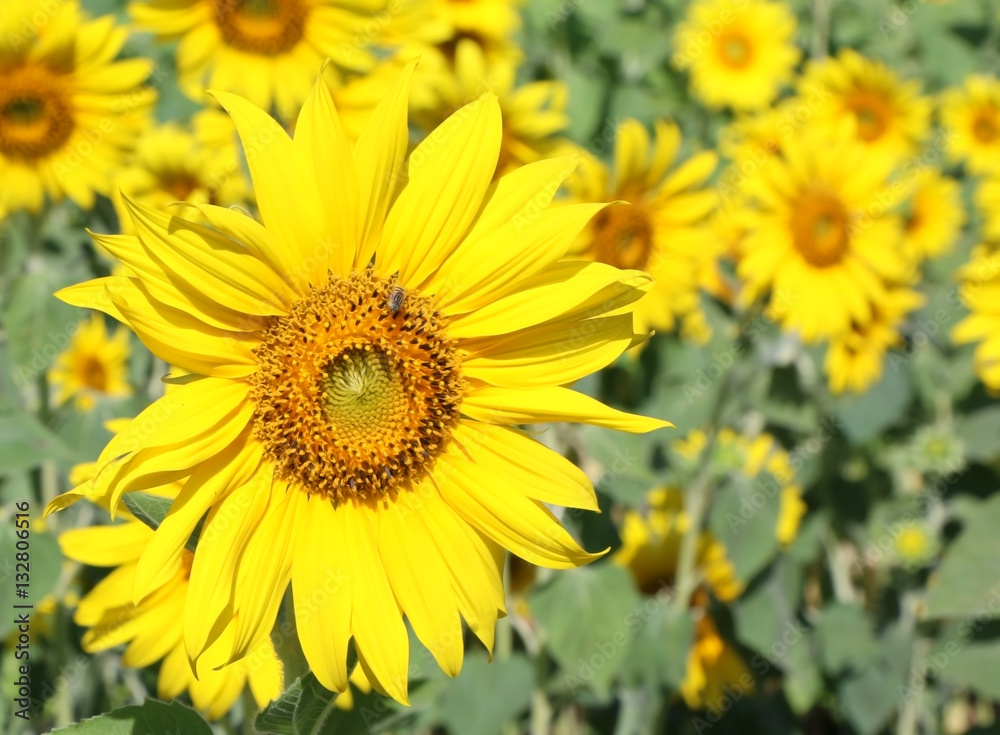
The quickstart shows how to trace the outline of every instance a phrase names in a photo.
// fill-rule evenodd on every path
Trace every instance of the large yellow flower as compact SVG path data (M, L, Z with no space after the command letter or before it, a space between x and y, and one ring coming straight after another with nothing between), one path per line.
M55 401L61 404L75 397L77 407L83 410L91 410L99 397L122 397L130 395L132 390L128 382L127 364L130 352L127 329L117 328L113 335L109 335L103 314L92 314L90 318L81 322L74 333L67 348L58 355L49 373L49 379L56 391Z
M375 63L373 48L391 15L386 0L136 0L129 5L130 13L140 28L156 33L159 38L178 38L177 63L182 89L195 100L203 101L206 89L218 89L240 94L266 110L275 107L284 118L292 118L306 98L318 69L325 58L331 59L335 68L343 70L369 70Z
M746 0L737 4L727 0L698 0L689 7L686 18L678 27L674 37L673 65L690 71L692 92L709 107L730 107L740 110L761 109L776 97L781 87L791 79L801 53L795 45L796 18L784 3L767 0Z
M109 194L113 174L130 151L154 101L154 91L142 85L152 69L152 63L143 59L113 61L127 39L127 30L116 26L111 15L92 21L85 20L76 0L4 0L0 23L0 218L18 208L38 212L47 197L53 201L68 197L85 209L92 208L95 193Z
M973 75L968 78L962 88L949 90L942 96L940 116L947 133L948 151L953 159L964 161L966 168L975 173L1000 172L1000 81L991 76Z
M855 139L872 155L884 156L894 162L914 153L917 147L928 135L932 103L921 95L921 83L916 79L906 81L882 62L866 58L851 49L844 49L835 57L810 64L798 85L800 99L810 97L818 100L813 115L808 124L817 130L832 132L846 123L852 131ZM817 99L817 89L822 92Z
M954 328L951 338L957 343L978 342L974 358L974 367L981 380L992 390L1000 390L1000 256L995 245L979 245L973 252L969 262L962 267L957 274L962 282L960 293L962 301L971 313Z
M660 488L649 493L649 508L645 515L632 511L626 514L622 531L622 548L615 554L614 561L630 570L640 591L650 595L674 585L681 542L690 525L690 520L683 510L683 494L675 488ZM680 691L687 705L694 709L718 706L725 687L744 686L753 681L739 653L732 645L721 638L707 611L707 596L703 587L695 592L691 602L699 619L693 645L688 654L686 673ZM716 597L723 601L732 601L742 592L743 586L736 578L732 564L726 557L725 548L707 532L698 536L696 570Z
M704 339L707 330L699 304L699 287L713 270L721 245L707 225L718 200L715 191L704 187L717 164L717 155L704 151L675 166L682 141L678 127L670 121L657 122L655 141L651 141L646 129L635 120L625 120L617 130L614 174L589 153L579 175L568 181L569 192L575 201L627 201L604 209L590 224L573 248L576 255L618 267L646 271L654 278L654 287L638 306L636 315L639 332L649 328L672 329L678 317L692 337Z
M206 205L200 209L211 228L127 202L138 236L97 237L128 268L129 276L99 279L60 292L71 303L105 297L105 311L130 325L156 355L188 374L110 442L99 459L98 491L116 508L123 493L169 479L184 479L183 491L137 563L135 593L140 600L183 554L184 542L203 514L208 513L193 561L183 619L186 651L196 661L231 620L235 628L229 660L240 660L267 638L290 581L301 648L320 683L339 692L347 688L349 640L372 684L404 703L407 699L408 637L403 615L446 672L456 675L463 659L461 619L490 647L497 617L504 609L501 571L504 547L535 564L564 569L599 557L581 548L543 503L597 509L595 494L584 472L512 426L566 420L642 432L668 424L615 411L564 386L606 365L638 342L629 308L650 286L646 275L595 263L562 261L568 246L604 204L546 206L573 163L561 158L528 165L492 184L503 131L498 103L490 93L458 111L407 157L407 90L411 64L351 149L325 84L317 82L297 121L294 141L266 113L237 96L216 93L234 120L246 150L262 223L234 210Z
M164 582L138 603L133 602L132 591L139 560L155 534L142 522L126 513L124 523L68 530L60 535L59 542L65 556L82 563L114 569L81 599L74 616L76 624L90 629L84 634L82 645L85 651L93 653L128 644L121 660L126 667L142 668L163 659L157 681L157 695L164 699L174 698L187 690L195 707L211 720L219 719L230 709L248 683L259 707L263 707L283 691L282 667L269 638L264 638L244 659L226 666L236 626L230 623L198 662L198 677L194 676L183 644L182 617L188 591L192 554L185 549L171 568L163 574Z
M902 221L896 211L906 191L904 184L890 185L884 159L869 156L864 148L846 139L800 135L785 142L782 157L772 162L764 174L747 179L743 186L749 205L741 220L747 228L737 273L746 283L746 297L754 298L770 289L772 302L779 301L785 305L777 316L786 328L799 330L806 342L846 332L853 322L863 325L871 321L873 300L879 300L885 292L884 278L895 282L910 277L912 264L902 251Z
M921 307L926 300L920 293L904 288L891 289L879 302L872 305L872 319L864 325L853 323L847 331L831 338L824 364L824 370L828 377L831 391L836 394L847 391L862 393L882 377L886 354L889 349L900 344L902 340L899 329L907 314Z
M134 160L118 174L118 187L113 198L122 231L133 232L132 223L125 206L124 196L144 206L160 209L179 202L197 205L209 203L224 206L245 204L249 196L249 187L241 168L236 141L236 132L225 112L210 109L202 111L194 122L195 127L206 139L173 123L167 123L148 132L139 143ZM222 116L229 125L230 137L223 136L218 140L222 126L217 116Z

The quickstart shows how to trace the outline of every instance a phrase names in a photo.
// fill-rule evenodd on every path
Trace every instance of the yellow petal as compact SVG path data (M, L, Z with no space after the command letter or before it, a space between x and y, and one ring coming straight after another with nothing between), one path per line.
M59 534L58 541L64 555L73 560L94 566L116 566L137 560L153 536L153 531L139 520L120 524L71 529Z

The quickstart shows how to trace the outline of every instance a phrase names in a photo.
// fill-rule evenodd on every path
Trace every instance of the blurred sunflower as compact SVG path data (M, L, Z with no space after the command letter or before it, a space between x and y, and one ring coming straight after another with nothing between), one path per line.
M147 207L162 209L179 202L195 205L212 204L227 206L246 203L249 196L249 186L242 173L235 138L235 130L230 123L231 138L225 140L228 145L220 145L217 121L205 118L220 115L230 120L222 111L206 110L201 113L201 127L210 137L204 142L191 132L174 123L163 124L144 135L130 164L118 173L118 185L113 200L122 231L128 233L134 231L123 196Z
M953 159L963 161L969 171L979 174L1000 171L1000 81L993 76L973 75L968 77L962 87L949 90L942 95L940 110L941 121L946 131L948 152Z
M921 96L921 82L916 80L903 81L898 74L882 62L867 58L851 49L842 49L836 57L810 63L798 84L799 97L818 99L809 125L818 132L832 134L845 124L849 125L854 137L869 155L885 156L893 164L913 153L928 134L932 107L929 100ZM823 90L819 98L816 90Z
M922 567L933 558L938 549L938 543L924 524L914 524L906 527L896 535L894 550L896 558L903 566L913 569L918 569Z
M981 229L981 237L985 240L992 243L1000 242L1000 176L991 175L983 178L977 183L974 196L976 206L982 218Z
M226 662L238 661L267 639L287 585L292 585L298 635L311 669L326 687L342 692L348 685L347 654L351 637L365 674L376 689L406 703L409 642L403 614L446 672L457 675L463 659L461 619L491 648L496 620L505 608L500 570L505 546L532 563L562 569L599 557L582 549L543 503L597 509L593 488L582 470L510 426L566 420L643 433L669 424L616 411L564 386L606 365L645 337L634 334L630 307L649 287L648 277L598 264L561 262L569 244L604 204L545 207L572 166L565 158L531 164L491 184L503 133L498 102L490 93L459 111L410 154L403 191L394 197L408 148L407 99L411 63L351 150L324 82L317 82L298 119L294 141L265 112L233 94L218 93L247 148L266 137L248 160L263 225L241 213L210 205L200 207L213 230L126 201L138 237L97 237L136 276L99 279L59 292L70 303L105 294L105 310L133 327L152 352L189 375L135 420L156 414L154 431L126 430L113 438L98 460L100 488L114 509L124 493L166 475L187 484L138 562L134 592L140 600L155 587L159 570L175 566L199 517L209 512L192 564L183 621L186 652L197 661L231 622L235 630Z
M76 0L51 5L39 0L5 0L0 20L0 217L19 209L39 212L47 196L52 201L68 197L83 209L93 208L95 193L110 194L112 176L132 147L156 98L153 90L142 85L152 71L152 63L144 59L113 61L129 36L126 29L115 25L112 16L86 21Z
M951 251L955 245L966 219L959 183L934 168L924 168L911 175L907 183L910 188L907 207L908 211L904 221L903 246L909 258L916 262L940 256Z
M801 134L787 141L782 156L769 167L767 176L752 177L743 184L748 204L742 218L747 229L737 273L745 281L745 299L754 299L770 290L772 302L779 300L788 306L777 311L777 317L786 329L797 329L808 343L847 332L852 323L866 325L872 318L872 303L885 296L884 279L895 282L911 276L911 264L902 251L902 220L893 210L903 198L887 181L889 169L884 158L870 156L863 147L842 138L830 139Z
M710 107L731 107L738 110L760 109L767 106L777 95L782 86L790 81L801 54L795 43L796 25L795 16L784 3L767 0L745 0L739 4L727 0L696 0L688 9L686 17L675 32L672 62L676 68L690 71L692 93Z
M325 59L331 59L334 69L344 71L367 71L375 65L376 60L372 47L378 40L381 13L389 14L385 0L133 0L129 6L130 14L139 28L156 34L159 39L180 39L176 54L180 85L186 94L196 101L205 101L206 88L238 93L267 111L273 106L283 118L291 119L306 99L317 71Z
M503 42L522 27L519 9L525 0L433 0L434 9L453 27L453 37L457 39L466 38L482 41L492 41Z
M95 407L98 397L123 397L132 394L132 389L128 382L127 362L130 354L128 329L118 328L109 336L103 315L96 312L79 324L66 349L57 356L49 372L48 379L56 390L55 400L59 405L73 398L78 409L89 411Z
M743 591L743 584L736 579L732 563L727 559L725 547L707 531L698 536L695 567L706 587L697 589L691 601L699 621L696 630L694 643L688 655L686 674L679 690L687 705L693 709L718 706L726 688L743 687L752 680L746 665L733 645L721 638L707 610L706 588L721 601L733 601ZM639 590L650 596L674 586L682 540L690 525L690 520L684 512L684 494L676 488L659 488L650 492L647 499L648 507L645 513L630 511L625 515L622 531L622 545L613 558L614 562L629 569Z
M992 390L1000 390L1000 254L993 245L978 245L973 251L968 262L956 274L961 281L960 294L962 301L971 313L956 325L952 333L952 340L958 344L980 342L975 351L974 367L981 380Z
M704 186L718 163L715 152L702 152L677 165L682 138L676 124L662 120L657 123L654 142L644 127L635 120L627 119L619 125L616 135L613 173L594 156L583 152L584 164L578 174L567 181L567 188L573 201L629 202L609 207L596 216L573 245L571 257L586 258L620 268L645 271L653 277L655 285L635 309L637 331L644 332L650 328L671 330L679 318L685 336L704 342L710 333L699 303L699 288L714 270L721 245L708 225L717 203L717 192Z
M888 291L882 299L872 305L871 320L863 325L852 323L848 330L831 338L824 363L824 371L828 377L831 392L838 394L845 392L863 393L882 377L885 358L889 349L903 343L899 328L909 313L918 309L926 302L923 294L904 288L895 288Z
M433 129L458 109L489 90L498 96L503 122L499 160L495 176L499 177L525 164L569 152L569 142L558 136L570 125L567 114L568 90L562 81L537 81L515 87L517 66L515 58L489 60L481 47L471 40L463 39L456 46L453 65L437 54L422 59L417 73L433 77L434 93L425 96L423 105L411 101L411 110L415 120L424 128Z

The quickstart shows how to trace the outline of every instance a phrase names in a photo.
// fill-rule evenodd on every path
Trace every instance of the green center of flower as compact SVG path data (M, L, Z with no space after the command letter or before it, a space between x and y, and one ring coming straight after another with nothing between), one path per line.
M748 40L742 35L735 33L728 33L719 38L719 48L721 58L725 65L731 68L738 69L744 68L750 63L752 55L752 47Z
M52 72L43 67L26 66L5 72L0 90L0 154L13 159L30 163L61 148L69 138L74 128L74 123L66 96Z
M229 46L248 53L262 55L275 55L287 52L296 46L303 38L308 12L302 0L214 0L216 23L224 41Z
M812 190L802 197L795 208L790 224L796 249L809 264L818 267L828 267L839 263L847 251L850 242L848 229L849 217L847 209L839 198L832 194L823 190Z
M255 350L260 366L251 379L255 407L254 430L278 476L311 494L319 494L337 503L351 499L373 503L405 488L421 478L450 439L451 431L457 421L464 388L456 345L446 334L446 322L423 296L409 292L401 300L396 282L366 272L330 281L293 305L287 316L271 319L262 333L262 344Z
M594 242L594 256L596 260L624 269L644 270L651 258L654 249L653 228L649 218L639 206L632 204L608 206L596 215L592 223Z

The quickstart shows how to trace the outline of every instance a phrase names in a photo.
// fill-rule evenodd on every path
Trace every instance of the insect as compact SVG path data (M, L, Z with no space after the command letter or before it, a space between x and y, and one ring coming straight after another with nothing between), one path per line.
M394 317L399 312L402 307L406 294L405 290L401 287L395 286L389 291L388 302L388 306Z

